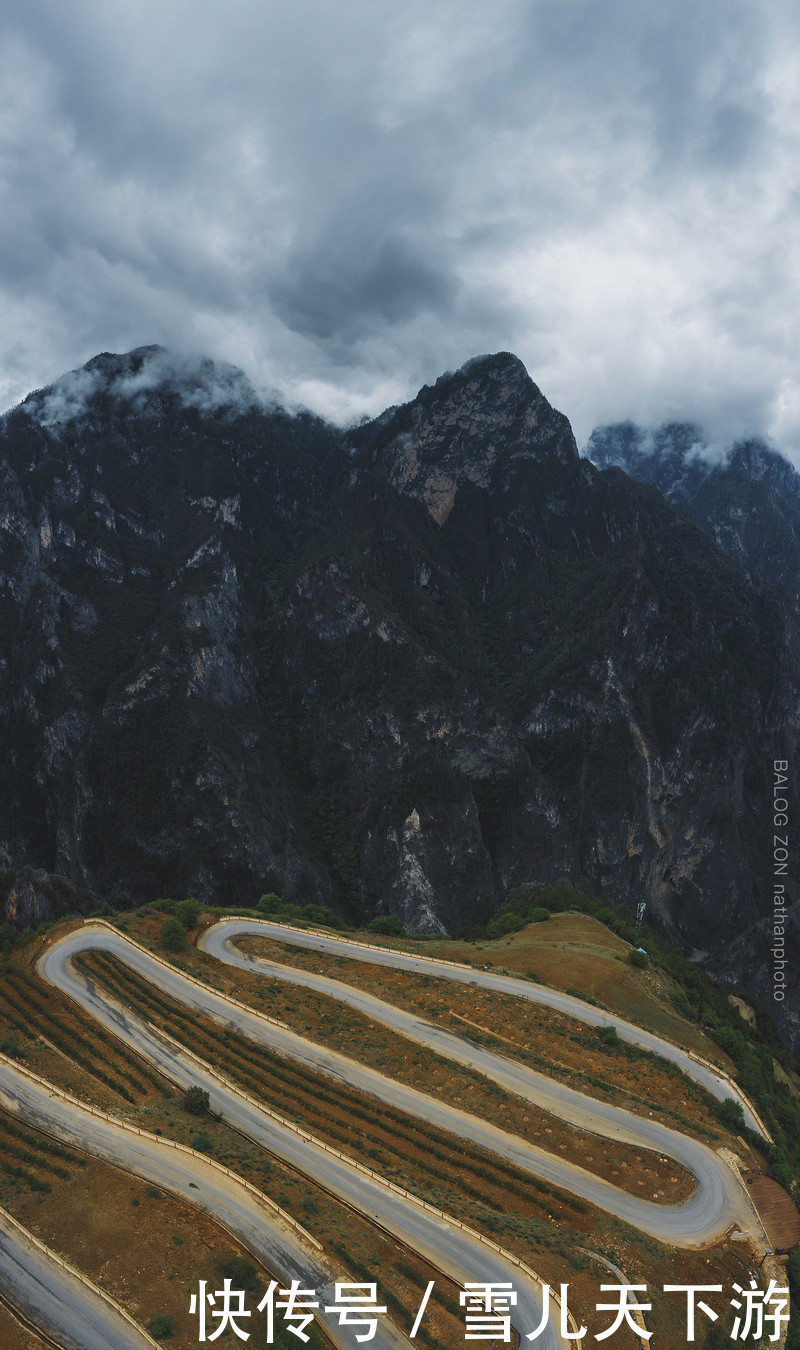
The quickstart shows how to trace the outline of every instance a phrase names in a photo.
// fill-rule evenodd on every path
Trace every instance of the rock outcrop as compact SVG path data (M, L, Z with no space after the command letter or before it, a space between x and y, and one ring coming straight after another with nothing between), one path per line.
M770 839L771 759L796 760L800 649L795 608L747 557L732 556L651 485L580 458L569 425L508 353L478 358L372 422L343 433L316 418L260 405L241 374L143 349L98 359L8 413L0 425L0 695L6 771L0 784L0 853L8 869L43 868L95 897L185 895L242 904L269 890L362 914L390 908L416 931L461 930L488 915L510 883L560 876L618 900L639 901L682 943L714 950L763 916L763 856ZM20 922L37 922L36 902L27 893Z

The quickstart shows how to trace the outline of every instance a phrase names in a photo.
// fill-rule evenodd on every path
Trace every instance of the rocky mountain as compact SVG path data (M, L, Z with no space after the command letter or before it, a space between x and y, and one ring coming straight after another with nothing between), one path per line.
M679 505L723 550L766 583L787 589L796 610L800 604L800 475L785 457L757 438L738 442L723 451L709 446L700 428L690 424L666 424L651 432L627 422L595 429L584 452L601 469L616 465L640 482L653 483L667 499Z
M21 923L98 896L139 901L166 894L251 904L264 889L337 906L353 915L390 909L415 931L462 930L489 915L511 883L564 876L616 900L639 901L682 943L712 950L764 916L773 757L795 759L800 663L797 620L780 592L723 550L653 486L580 458L569 426L510 354L480 357L366 425L343 432L311 416L260 404L239 372L149 349L99 358L8 412L0 425L0 705L6 773L0 781L0 835L7 913Z

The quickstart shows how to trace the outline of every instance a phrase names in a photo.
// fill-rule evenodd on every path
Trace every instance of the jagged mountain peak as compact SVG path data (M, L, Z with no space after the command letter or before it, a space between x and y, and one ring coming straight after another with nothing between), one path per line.
M644 428L630 421L595 427L583 452L598 468L619 467L638 480L652 483L670 500L678 502L693 494L706 479L731 471L748 474L754 482L769 476L796 495L800 492L800 477L789 460L779 451L758 437L748 437L723 445L712 442L699 425L688 422L669 422L654 428Z
M709 453L700 427L688 422L670 422L653 429L641 427L630 421L595 428L583 452L598 468L620 467L633 478L651 483L669 500L680 502L695 490L711 470L715 461Z
M523 362L513 353L505 351L495 353L481 354L471 358L454 372L447 372L438 378L433 387L445 386L455 381L480 378L490 382L501 383L504 388L511 388L515 385L530 387L533 383Z
M340 904L362 914L387 906L415 930L458 929L488 913L514 878L547 882L565 874L631 902L646 897L673 932L707 949L760 916L765 764L796 757L800 645L795 619L774 592L775 548L766 549L771 589L760 587L655 490L580 460L569 425L509 353L479 357L373 422L345 433L319 419L259 405L240 417L208 391L237 392L244 377L231 369L146 348L95 358L6 417L0 447L0 735L8 771L0 782L0 865L15 873L30 866L98 895L231 897L231 903L274 889L291 900ZM5 890L5 916L30 923L73 901L35 883ZM762 505L738 535L753 557L778 495L765 490Z
M654 485L668 500L679 506L716 544L765 581L788 588L795 605L800 607L800 475L788 459L761 439L753 437L725 446L713 446L700 428L692 423L667 423L655 429L645 429L629 422L595 428L584 452L598 468L619 467L636 480Z
M246 376L237 367L208 358L174 352L156 344L136 348L126 353L100 353L78 369L65 373L48 386L31 393L19 408L41 427L55 431L92 414L104 399L140 416L157 410L159 399L170 398L185 408L193 408L208 414L216 412L241 413L258 406L260 401Z
M397 491L423 501L436 524L443 525L450 515L458 489L468 483L486 489L503 477L507 484L514 461L546 460L578 464L577 448L567 419L553 408L530 377L523 363L510 352L475 357L455 372L443 375L431 386L423 386L415 399L360 429L356 437Z
M790 461L779 451L768 445L761 439L755 438L737 443L732 450L728 464L730 468L744 471L755 482L769 477L778 485L795 496L800 496L800 476Z
M98 372L109 381L120 376L136 374L147 364L155 359L169 356L169 351L160 344L148 344L133 349L125 353L102 352L98 354L85 363L81 369L88 372Z

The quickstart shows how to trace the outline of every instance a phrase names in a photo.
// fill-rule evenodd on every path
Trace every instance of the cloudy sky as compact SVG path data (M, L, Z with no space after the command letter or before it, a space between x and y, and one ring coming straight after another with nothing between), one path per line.
M380 411L478 352L515 350L550 400L570 416L581 444L596 423L630 417L649 424L671 416L701 420L715 438L759 430L800 460L798 177L800 12L789 0L490 0L68 0L0 0L0 407L97 354L154 342L235 362L256 383L340 420Z

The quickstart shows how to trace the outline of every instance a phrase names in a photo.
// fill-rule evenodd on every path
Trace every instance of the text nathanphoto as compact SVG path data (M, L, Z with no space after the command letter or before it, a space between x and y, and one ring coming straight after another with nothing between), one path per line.
M773 999L781 1003L785 996L785 969L787 962L785 945L787 886L789 875L790 839L790 822L788 808L788 760L776 758L773 762L773 836L772 859L773 885L772 943L773 969Z

